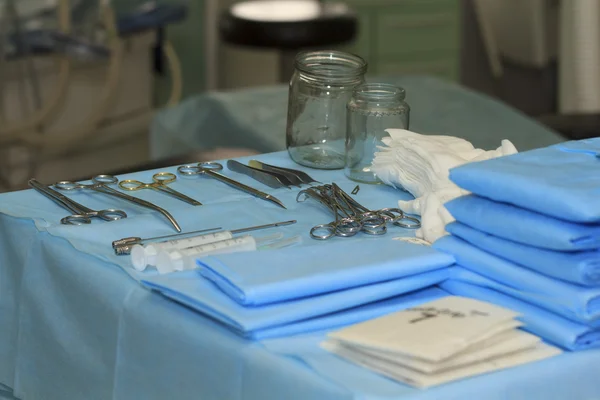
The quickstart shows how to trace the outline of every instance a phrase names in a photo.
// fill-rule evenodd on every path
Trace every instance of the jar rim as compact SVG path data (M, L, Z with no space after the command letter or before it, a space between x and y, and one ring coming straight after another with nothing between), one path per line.
M356 86L353 90L353 97L364 100L371 101L400 100L404 100L406 96L406 92L404 88L392 84L382 83L367 83Z
M367 70L368 64L362 57L354 54L335 50L324 50L320 51L304 51L297 53L295 60L295 68L300 72L316 76L328 78L334 78L357 77L365 74Z

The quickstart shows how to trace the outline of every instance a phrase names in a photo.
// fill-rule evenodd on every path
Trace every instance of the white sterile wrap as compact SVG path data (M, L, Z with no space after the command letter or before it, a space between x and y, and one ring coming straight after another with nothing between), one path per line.
M477 149L468 141L457 137L436 135L424 135L401 129L387 129L389 136L383 139L384 146L380 146L374 158L372 169L385 184L405 189L416 198L411 201L399 201L399 207L406 212L421 215L421 228L416 231L416 236L431 243L446 234L445 225L454 220L443 204L458 197L469 193L461 189L449 180L449 170L460 165L517 153L515 146L509 140L502 140L499 149L488 151Z

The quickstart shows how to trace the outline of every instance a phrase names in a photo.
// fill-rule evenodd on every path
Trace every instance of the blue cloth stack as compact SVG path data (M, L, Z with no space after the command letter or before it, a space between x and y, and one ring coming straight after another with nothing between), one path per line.
M435 299L446 294L434 286L449 278L454 258L429 247L381 237L362 240L346 240L332 241L326 246L305 247L301 246L263 252L236 253L204 257L197 260L200 269L146 277L142 283L170 298L220 322L236 333L247 338L257 340L330 329L354 323Z
M451 279L441 286L452 293L511 305L523 313L533 332L567 349L575 350L600 346L600 222L600 138L569 142L509 156L464 165L450 170L450 180L472 194L453 200L444 205L457 221L446 225L450 234L433 243L435 248L456 257L457 268Z

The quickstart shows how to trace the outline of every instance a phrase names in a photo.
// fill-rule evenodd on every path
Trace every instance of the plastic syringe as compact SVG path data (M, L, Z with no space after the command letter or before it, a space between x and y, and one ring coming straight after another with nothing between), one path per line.
M181 271L196 268L196 259L210 255L227 254L239 252L273 249L284 247L297 243L300 237L296 237L269 244L267 243L283 238L283 233L278 233L273 235L257 238L249 235L206 244L190 248L175 250L162 250L157 257L156 266L157 270L162 274L177 271Z
M275 227L290 225L296 223L296 219L282 222L275 223L227 231L222 231L196 236L148 244L143 246L138 244L132 247L130 257L134 268L139 271L143 271L148 266L155 266L157 261L157 257L160 252L164 250L175 250L189 248L230 239L236 234Z

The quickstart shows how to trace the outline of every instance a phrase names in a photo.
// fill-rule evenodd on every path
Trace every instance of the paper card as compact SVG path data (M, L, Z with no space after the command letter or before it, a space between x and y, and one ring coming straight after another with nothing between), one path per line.
M514 318L520 315L516 312L477 300L456 296L449 296L428 303L351 326L329 334L330 338L354 345L401 354L405 356L433 362L439 362L456 354L473 344L520 325Z
M480 362L512 353L525 350L536 346L541 340L539 337L520 330L511 330L480 342L472 346L452 357L439 363L433 363L403 356L396 353L389 353L384 351L371 349L350 345L343 342L337 342L331 341L338 347L364 355L364 356L383 360L392 364L396 364L401 367L407 367L425 374L431 374Z
M418 388L426 388L457 380L524 364L545 359L563 353L560 349L541 342L534 347L482 362L433 374L426 374L382 360L374 358L340 347L333 343L323 344L328 350L351 362L393 379Z

